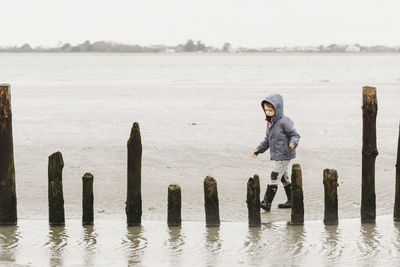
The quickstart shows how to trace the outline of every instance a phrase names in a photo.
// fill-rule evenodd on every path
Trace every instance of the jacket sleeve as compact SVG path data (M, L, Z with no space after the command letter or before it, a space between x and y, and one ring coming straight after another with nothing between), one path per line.
M290 139L290 143L292 143L297 147L299 142L300 136L296 129L295 129L293 121L290 118L286 117L282 119L282 127L289 137Z
M268 131L267 129L266 135L264 139L257 147L258 148L256 148L259 153L264 153L269 147L268 135Z

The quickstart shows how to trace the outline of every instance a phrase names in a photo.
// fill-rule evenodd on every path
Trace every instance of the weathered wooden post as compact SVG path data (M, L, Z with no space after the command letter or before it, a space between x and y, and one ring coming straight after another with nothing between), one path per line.
M248 210L248 222L250 227L256 227L261 225L260 206L260 188L259 177L256 173L253 178L251 176L249 179L247 183L247 201L246 199Z
M127 217L127 222L128 226L140 225L141 223L142 210L141 187L141 169L142 151L142 147L140 131L139 124L135 121L131 129L130 137L127 142L128 155L127 164L127 194L126 207L125 209Z
M52 226L65 224L64 209L64 203L62 181L62 172L64 165L63 158L61 152L56 152L49 156L48 167L48 194L49 216L49 224Z
M17 224L17 211L15 179L14 159L13 146L12 125L11 96L10 85L6 84L0 84L0 225L13 225Z
M217 184L214 178L210 176L207 176L204 180L204 196L205 208L206 222L206 226L220 226L219 207L218 192L217 188Z
M291 220L291 224L303 224L304 222L304 205L303 200L302 177L302 173L300 164L293 164L292 166L291 183L292 184L291 191L292 199Z
M361 215L361 222L375 222L376 216L376 207L375 184L375 160L378 154L376 143L376 119L378 107L377 100L376 87L363 87L362 105L363 121L363 129L362 160L362 184Z
M167 220L168 222L168 226L180 226L181 224L181 190L180 186L176 184L173 184L168 186L168 216Z
M94 201L93 188L93 175L90 173L85 173L83 177L82 178L82 207L83 211L82 218L82 224L85 225L92 225L94 220L93 199Z
M396 221L400 221L400 123L399 125L399 129L398 144L397 153L396 172L396 184L395 195L394 214L394 220Z
M337 171L333 169L325 169L323 172L323 179L325 198L324 196L325 201L324 218L324 225L334 225L338 224L338 202L337 189L338 185L337 180L338 178Z

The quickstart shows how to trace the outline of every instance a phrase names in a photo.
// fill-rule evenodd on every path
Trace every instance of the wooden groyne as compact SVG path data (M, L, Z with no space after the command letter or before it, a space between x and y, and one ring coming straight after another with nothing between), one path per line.
M181 190L180 186L176 184L173 184L168 186L168 216L167 218L168 226L180 226L181 224Z
M376 216L376 207L375 184L375 160L378 154L376 143L376 120L378 107L377 100L376 87L363 86L362 103L363 124L362 145L362 181L361 214L361 222L375 222Z
M211 176L207 176L204 180L204 202L205 212L206 222L206 226L220 226L219 207L218 192L217 188L217 184L216 180L212 177Z
M140 131L139 125L136 121L132 126L130 136L127 142L127 148L128 152L127 159L127 191L126 208L127 222L128 226L133 226L141 224L142 209L141 188L141 171L142 151L142 147Z
M395 180L396 178L395 191L395 199L394 210L394 214L393 216L395 221L400 221L400 123L399 126L398 142L397 153L397 159L395 167L396 167L396 175Z
M253 227L260 226L261 222L260 207L260 188L259 177L256 173L254 176L249 178L247 184L247 201L246 199L248 210L248 223L250 227Z
M302 177L302 172L300 164L293 164L292 167L291 181L292 185L291 189L292 201L291 220L291 224L303 224L304 222L304 205L303 200Z
M64 165L63 158L61 152L56 152L49 156L48 167L48 194L49 216L49 224L53 226L58 225L64 225L65 223L64 206L64 202L62 182L62 172Z
M83 177L82 178L82 224L85 225L92 225L94 221L94 205L93 182L94 178L92 174L90 173L85 173Z
M376 87L365 86L362 90L362 110L363 126L362 147L361 206L360 211L362 223L375 222L376 214L375 179L375 160L378 154L376 143L376 120L378 107L377 100ZM0 83L0 225L15 225L17 221L17 216L13 143L10 85ZM142 214L141 181L142 155L142 143L139 123L134 121L127 144L127 189L125 210L128 226L140 226ZM50 155L48 159L48 196L49 222L51 226L65 224L64 203L62 180L62 174L64 163L62 153L58 151ZM338 213L338 175L335 169L324 169L323 174L324 196L324 224L339 224ZM290 219L290 224L304 224L304 202L301 165L295 162L291 169L291 195L292 205ZM221 225L217 182L213 177L207 176L203 183L205 220L206 227ZM248 179L246 190L246 200L248 212L248 226L253 227L261 226L260 199L260 177L256 174ZM86 172L82 178L82 225L90 225L94 223L94 208L93 175ZM181 226L182 189L178 184L171 184L168 188L167 220L168 226ZM395 199L393 217L394 221L400 221L400 124L397 150Z
M15 180L14 154L13 147L12 121L11 100L11 92L9 84L0 84L0 225L13 225L17 224L17 204Z
M324 223L327 225L334 225L338 224L338 199L337 190L338 184L337 179L338 181L338 175L336 170L332 169L325 169L323 172L324 195Z

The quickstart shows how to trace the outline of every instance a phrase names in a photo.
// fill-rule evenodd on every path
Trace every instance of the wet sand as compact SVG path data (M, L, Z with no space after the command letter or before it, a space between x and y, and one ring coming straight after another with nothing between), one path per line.
M133 121L140 122L143 145L142 191L144 212L143 219L165 221L167 188L173 182L182 186L182 216L185 221L204 221L202 181L209 174L218 181L222 221L246 221L247 213L245 198L247 179L255 173L260 175L263 196L273 164L269 159L269 151L252 160L251 153L263 138L266 124L259 103L268 93L279 92L285 99L285 114L293 120L301 138L294 163L301 163L303 171L305 214L307 220L323 218L323 196L322 171L326 168L337 168L339 176L339 218L359 217L361 179L361 87L367 84L378 87L377 141L379 154L376 163L377 215L392 214L394 195L394 170L398 126L400 77L392 70L400 66L400 57L382 56L327 56L278 56L242 57L212 56L204 57L185 55L170 56L102 55L28 55L2 54L2 72L12 86L12 99L16 176L18 199L18 217L24 219L47 219L47 168L48 156L57 150L63 153L65 165L63 175L66 217L77 220L81 215L81 177L86 172L94 173L95 207L95 219L106 218L125 219L124 204L126 193L126 144ZM263 222L287 220L290 211L275 209L278 203L285 200L284 190L280 185L271 214L262 213Z
M400 104L400 57L388 55L360 56L311 56L307 55L281 56L209 56L205 57L186 55L167 56L151 55L144 56L112 54L102 55L2 54L0 68L2 82L12 84L13 127L19 226L0 228L1 261L37 265L101 265L109 262L152 264L201 263L206 265L259 264L273 258L278 263L311 264L315 261L322 263L393 264L399 252L398 225L391 222L394 200L395 167ZM263 196L273 165L267 152L253 160L251 152L263 140L266 127L260 102L267 94L281 92L285 101L285 114L293 120L301 138L295 162L302 165L306 225L300 228L286 226L291 210L278 210L277 204L286 200L280 184L271 213L262 213L263 226L258 231L247 227L246 184L248 178L256 173L260 175ZM376 197L378 221L376 225L360 225L361 173L361 88L365 85L378 86L377 142L379 154L376 161ZM143 146L142 187L144 224L141 228L126 228L124 206L126 195L126 145L132 124L136 121L140 123ZM63 184L67 225L63 228L48 228L47 223L47 171L48 155L61 150L64 158ZM323 226L323 194L322 173L325 168L337 169L339 177L339 227L332 229ZM209 174L217 180L222 224L219 230L204 228L203 180ZM93 228L80 226L81 210L81 178L85 172L94 173L95 224ZM166 228L167 186L176 182L182 186L182 229Z

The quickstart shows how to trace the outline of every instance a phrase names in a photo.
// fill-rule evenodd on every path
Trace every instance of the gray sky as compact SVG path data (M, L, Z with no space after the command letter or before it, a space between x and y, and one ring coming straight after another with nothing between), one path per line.
M293 45L313 45L334 43L400 45L400 0L394 0L241 0L203 0L199 1L187 0L106 0L71 0L67 1L47 0L1 0L0 46L29 43L34 45L56 46L58 42L69 42L74 45L86 40L95 41L102 40L141 45L160 44L173 45L186 42L189 38L201 40L207 44L220 47L229 40L234 47L241 46L253 47Z

